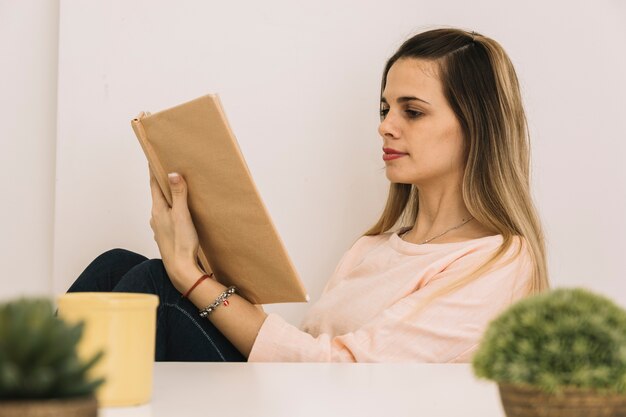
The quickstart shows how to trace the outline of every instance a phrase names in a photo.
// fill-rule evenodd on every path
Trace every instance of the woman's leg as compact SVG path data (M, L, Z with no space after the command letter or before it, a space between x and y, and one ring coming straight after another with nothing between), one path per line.
M71 286L67 292L111 292L123 276L132 268L149 259L134 252L123 249L112 249L102 254L92 261Z
M184 299L172 284L160 259L149 260L143 256L121 249L115 249L98 256L69 289L75 291L96 291L101 288L106 291L145 293L156 294L159 298L159 305L157 309L157 327L155 361L246 361L245 357L228 341L210 321L201 318L198 314L198 309L188 299ZM114 283L112 288L107 286ZM123 271L122 276L117 276Z

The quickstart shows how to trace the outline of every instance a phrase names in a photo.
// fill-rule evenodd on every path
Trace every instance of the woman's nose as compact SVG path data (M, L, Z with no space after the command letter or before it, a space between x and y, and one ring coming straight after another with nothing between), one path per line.
M379 135L383 138L399 138L399 129L390 111L381 121L378 128Z

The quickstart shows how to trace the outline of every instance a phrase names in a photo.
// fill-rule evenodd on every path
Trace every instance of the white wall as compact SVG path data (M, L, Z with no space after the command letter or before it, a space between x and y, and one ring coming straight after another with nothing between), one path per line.
M125 247L153 257L159 256L149 226L150 199L145 161L128 122L141 110L156 111L210 92L219 93L254 177L314 301L340 256L381 211L387 187L380 155L380 140L376 134L379 79L385 59L412 33L441 24L476 30L499 41L511 56L520 77L531 129L534 193L548 235L549 265L554 286L585 285L626 305L626 267L621 260L626 249L626 171L622 162L626 156L623 126L626 62L622 52L626 41L626 12L624 3L616 0L506 3L493 0L424 2L399 0L383 2L349 0L306 2L268 0L263 2L129 1L61 1L54 292L63 292L95 255L111 247ZM297 324L307 305L295 304L269 307ZM12 243L3 236L3 246ZM31 164L24 156L19 163Z
M0 300L27 294L49 295L52 287L52 261L55 154L57 57L58 33L58 2L29 0L20 1L0 0L0 191L2 196L0 206Z

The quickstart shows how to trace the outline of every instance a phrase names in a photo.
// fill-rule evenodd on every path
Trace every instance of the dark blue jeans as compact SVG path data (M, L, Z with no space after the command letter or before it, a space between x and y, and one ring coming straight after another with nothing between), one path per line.
M183 298L172 284L161 259L149 259L139 254L123 249L112 249L97 257L84 271L69 288L68 292L124 292L156 294L160 300L157 312L157 322L155 356L155 361L231 361L242 362L247 360L219 331L210 321L199 316L197 307L187 299Z

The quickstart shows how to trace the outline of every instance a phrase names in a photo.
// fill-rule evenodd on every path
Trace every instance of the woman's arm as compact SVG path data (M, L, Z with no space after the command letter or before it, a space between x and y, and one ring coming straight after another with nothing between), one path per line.
M431 292L466 273L483 261L486 254L474 251L460 258L429 282L426 286L395 303L355 331L335 337L325 334L315 337L294 327L275 314L267 315L241 297L234 295L228 299L231 305L219 307L208 317L242 354L254 361L330 361L383 362L400 361L441 362L468 360L489 320L522 294L531 272L530 257L523 252L515 261L494 270L455 292L440 297L421 312L415 320L408 321L404 318ZM153 198L153 215L151 223L168 275L179 292L185 293L204 272L196 265L197 237L187 206L186 186L181 176L179 183L170 182L174 206L170 209L155 180L151 179ZM205 280L190 294L190 300L200 309L209 305L227 288L213 280Z
M173 284L180 293L184 294L204 273L197 265L196 258L199 244L197 234L187 204L187 187L184 178L179 175L170 175L170 185L173 203L171 209L157 183L151 170L150 173L150 184L153 203L150 223L165 267ZM228 299L229 306L220 305L208 318L242 354L248 357L258 333L267 316L264 312L240 296L235 294ZM188 298L201 310L212 303L227 287L211 279L205 279L194 289Z
M511 304L527 294L527 287L532 274L532 264L529 252L523 251L510 262L506 262L517 251L514 244L509 252L508 259L502 259L497 266L474 281L455 291L441 295L424 307L422 303L443 287L467 274L490 256L490 251L484 250L471 251L452 262L446 269L435 275L422 287L396 302L353 331L335 336L323 333L315 337L293 326L275 314L269 314L262 327L249 357L249 361L256 362L278 361L283 362L469 362L489 321ZM419 315L408 316L422 305ZM377 291L372 287L372 297L376 297Z
M220 331L239 351L243 356L248 357L260 329L266 318L267 314L257 308L257 307L235 293L228 298L229 306L221 305L207 317ZM211 279L205 279L194 289L189 298L199 310L204 308L213 303L218 296L228 288L218 282ZM189 265L170 277L176 288L182 293L188 290L204 272L194 265Z

